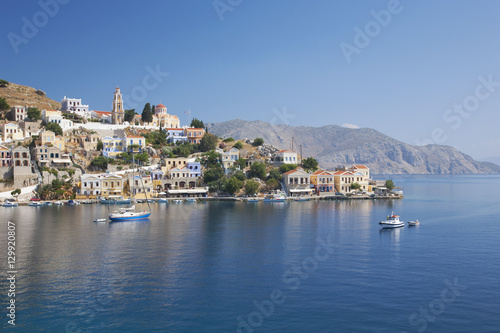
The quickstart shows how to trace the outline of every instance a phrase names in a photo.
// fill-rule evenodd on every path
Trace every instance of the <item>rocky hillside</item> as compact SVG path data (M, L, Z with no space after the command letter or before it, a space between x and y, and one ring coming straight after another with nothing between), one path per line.
M485 173L500 173L500 166L492 163L476 161L469 156L460 152L453 147L439 145L413 146L394 139L373 129L368 128L356 129L351 129L333 125L318 127L293 127L282 124L276 125L260 121L247 121L236 119L230 121L206 124L210 132L224 138L231 137L239 139L262 137L266 142L282 149L291 149L292 136L294 140L294 150L300 152L299 148L301 144L304 157L312 156L318 159L321 167L332 170L337 165L366 164L374 173L403 174L462 174Z
M38 107L40 110L45 109L60 109L61 105L60 103L48 98L44 92L38 89L27 86L11 83L5 87L0 87L0 97L6 98L7 103L12 107L18 105L34 107Z

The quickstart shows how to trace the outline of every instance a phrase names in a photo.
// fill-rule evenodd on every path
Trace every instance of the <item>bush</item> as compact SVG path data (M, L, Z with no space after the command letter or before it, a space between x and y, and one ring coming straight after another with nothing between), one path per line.
M291 171L291 170L295 170L297 167L297 165L295 164L285 164L281 165L279 170L280 170L281 173L285 173Z
M260 185L258 182L252 180L248 180L245 185L245 193L248 195L252 195L256 194L259 189Z
M269 174L268 179L274 179L278 181L281 181L282 177L282 175L278 169L276 168L275 168L271 170Z
M201 140L200 145L200 150L203 152L207 152L213 150L217 147L218 138L214 135L210 133L206 133Z
M236 141L231 137L227 138L222 141L226 143L228 142L231 142Z
M266 165L263 163L257 162L259 163L255 163L250 166L250 171L251 177L257 177L263 180L266 178Z
M265 141L261 138L256 138L253 142L253 146L261 146L264 142Z
M243 146L242 142L239 141L237 142L233 145L234 148L241 149Z

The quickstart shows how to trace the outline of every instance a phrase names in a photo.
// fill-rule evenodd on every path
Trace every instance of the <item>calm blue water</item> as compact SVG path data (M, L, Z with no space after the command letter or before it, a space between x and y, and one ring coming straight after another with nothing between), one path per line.
M36 207L0 208L2 223L0 268L4 277L6 270L6 220L16 222L17 232L16 328L20 331L73 332L140 332L293 332L500 332L500 175L490 176L392 176L396 184L404 187L405 200L293 202L289 203L229 203L155 204L149 221L96 224L91 221L96 217L105 217L108 212L105 205L82 205L75 207ZM377 223L392 211L399 214L403 220L420 219L421 226L382 231ZM7 283L2 279L2 327L7 327Z

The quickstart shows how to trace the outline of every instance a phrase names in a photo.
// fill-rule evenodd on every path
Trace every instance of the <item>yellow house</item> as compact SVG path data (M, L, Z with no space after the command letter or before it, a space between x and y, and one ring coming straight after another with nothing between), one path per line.
M123 143L124 149L125 151L129 151L129 147L132 146L137 146L139 147L139 151L142 151L146 146L146 141L145 137L141 136L131 135L127 136L123 138Z
M107 174L102 178L101 185L102 183L102 188L101 192L103 196L107 197L111 195L118 195L122 196L123 194L123 179L121 176L113 174Z
M142 176L136 175L133 179L131 178L128 179L129 183L132 182L129 187L129 190L135 192L130 194L135 195L135 199L141 199L152 198L153 194L153 182L150 176Z
M335 191L334 182L334 174L327 171L319 170L310 175L311 186L312 184L316 194L321 196L330 195L334 195Z
M176 158L164 158L165 166L160 169L165 173L169 171L174 168L183 168L187 166L188 158L180 157Z
M0 125L1 139L3 141L16 140L20 140L24 138L24 132L17 124L10 122L5 123Z

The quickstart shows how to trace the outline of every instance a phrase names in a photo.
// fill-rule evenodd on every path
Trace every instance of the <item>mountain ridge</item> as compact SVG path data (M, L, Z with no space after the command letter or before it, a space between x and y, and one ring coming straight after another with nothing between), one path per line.
M489 162L480 162L450 146L437 145L415 146L400 141L371 128L361 128L357 129L347 128L336 125L327 125L320 127L301 126L295 127L283 124L272 124L258 120L250 121L238 119L223 122L207 124L208 131L223 138L230 137L239 140L260 137L267 143L282 149L290 149L293 137L294 145L294 150L299 152L301 144L304 158L311 156L317 159L322 168L331 169L339 165L366 164L376 174L380 173L391 174L473 174L500 173L500 166Z

